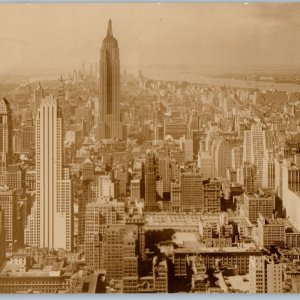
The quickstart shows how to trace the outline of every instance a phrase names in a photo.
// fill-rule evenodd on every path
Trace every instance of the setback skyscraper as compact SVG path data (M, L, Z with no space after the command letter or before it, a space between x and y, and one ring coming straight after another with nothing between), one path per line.
M12 123L12 110L11 110L9 102L4 98L0 100L0 183L3 183L4 177L3 179L4 172L11 161L13 156L12 143L12 136L13 132Z
M27 227L25 229L25 243L31 246L35 246L43 248L72 250L72 239L73 231L71 193L71 182L69 178L69 170L63 167L63 122L61 113L57 99L49 96L42 100L39 110L36 117L36 200L32 208L31 214L28 219Z
M114 37L112 31L112 23L109 19L107 34L103 41L101 50L100 51L100 96L99 94L100 121L98 130L99 138L102 139L122 139L122 125L120 121L120 101L119 97L120 83L120 64L118 42Z

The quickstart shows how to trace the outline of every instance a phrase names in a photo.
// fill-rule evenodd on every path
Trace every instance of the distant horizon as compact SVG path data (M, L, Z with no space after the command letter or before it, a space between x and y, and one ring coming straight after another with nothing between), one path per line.
M269 74L292 73L300 73L300 66L271 66L265 67L261 66L253 67L249 67L241 66L233 68L226 67L200 66L182 66L174 64L170 65L164 64L150 64L146 66L142 66L139 70L130 71L132 70L125 68L121 68L121 73L122 75L125 71L129 74L136 76L140 70L145 75L149 73L156 72L152 70L156 67L158 74L163 71L170 71L174 70L179 71L183 71L186 73L197 73L198 75L209 76L217 76L227 74L261 74L265 73ZM72 69L68 70L37 70L30 72L25 72L21 73L15 72L0 74L0 78L4 79L6 77L19 77L23 78L30 77L38 77L59 76L63 75L65 76L72 75L74 70L80 70L80 65ZM153 73L152 76L156 77Z
M36 76L40 75L69 73L83 63L88 65L99 61L99 52L103 38L105 37L108 19L112 19L113 34L119 42L121 66L121 70L127 69L129 73L136 73L140 70L150 69L154 67L175 69L184 65L184 69L203 73L208 72L259 71L300 71L300 41L297 37L300 24L299 16L300 10L300 3L233 3L161 3L124 3L108 5L104 3L72 4L21 4L1 4L0 17L0 26L6 29L0 33L0 50L1 76Z

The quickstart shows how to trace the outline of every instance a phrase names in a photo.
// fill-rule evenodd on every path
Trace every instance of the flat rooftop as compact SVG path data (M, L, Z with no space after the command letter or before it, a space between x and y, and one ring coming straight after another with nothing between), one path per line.
M186 242L190 242L197 243L199 235L192 232L177 232L173 234L172 240L175 244L182 245L186 243Z
M279 219L265 218L266 222L266 225L285 225L284 221L283 220L285 219L277 218Z
M231 286L231 288L237 291L245 293L249 292L250 288L250 282L247 274L242 276L241 275L237 275L235 276L228 276L225 280L225 282L229 282Z
M221 213L210 213L206 214L200 213L168 213L164 212L162 213L146 213L145 216L147 223L146 225L150 226L165 225L187 225L191 226L194 225L198 226L200 221L215 221L215 222L219 221Z
M188 242L178 248L174 249L174 253L226 253L237 253L256 252L260 252L254 243L243 243L239 246L223 247L222 248L216 247L206 247L201 243L196 243Z
M41 269L30 269L26 270L24 266L12 263L13 262L7 261L3 267L0 274L1 277L53 277L57 277L61 275L62 265L63 267L63 262L54 263L53 265L49 266L45 266Z
M180 214L156 213L158 214L153 213L151 214L146 214L145 218L148 226L155 225L180 225L178 224L187 225L197 225L198 227L200 220L200 215L194 214Z

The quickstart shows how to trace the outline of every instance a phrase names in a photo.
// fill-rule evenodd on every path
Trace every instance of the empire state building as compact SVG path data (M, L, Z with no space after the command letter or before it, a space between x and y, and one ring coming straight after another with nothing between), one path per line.
M107 34L102 43L102 47L100 51L100 91L99 100L100 118L99 131L100 139L122 139L122 125L120 121L120 102L119 98L120 82L120 64L118 43L112 32L112 23L109 19Z

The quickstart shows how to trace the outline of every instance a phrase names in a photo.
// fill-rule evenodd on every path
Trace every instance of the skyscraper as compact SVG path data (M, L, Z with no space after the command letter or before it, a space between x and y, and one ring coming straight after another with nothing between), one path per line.
M204 199L203 182L203 178L201 174L202 173L198 173L189 171L187 172L182 172L181 175L180 179L181 189L181 207L182 211L190 212L191 211L199 211L203 209L204 207Z
M252 224L256 224L260 213L265 217L271 219L275 208L275 195L273 194L268 195L268 194L264 195L254 194L248 194L247 191L244 195L245 216L247 217Z
M0 206L0 267L2 267L2 265L5 261L6 257L5 240L5 233L4 216L4 211Z
M11 162L13 156L12 145L12 137L13 133L12 122L12 110L11 110L9 102L4 98L0 100L0 182L4 183L3 182L3 173L6 169L7 165Z
M274 257L258 256L249 256L249 269L250 293L283 293L283 282L282 277L283 271L283 267L282 263L275 261Z
M267 150L263 159L262 176L262 186L265 187L274 187L275 185L275 161L271 152L267 152Z
M153 259L152 270L153 268L153 280L154 290L158 293L167 293L168 291L168 268L167 261L164 259L159 259L156 255Z
M112 23L109 19L107 34L102 43L102 47L100 51L100 93L99 102L100 113L99 136L100 139L122 139L122 126L120 120L120 102L119 98L120 74L120 64L118 42L114 37L112 31Z
M240 174L238 182L244 185L244 188L247 193L252 194L255 192L255 181L257 169L255 165L249 162L244 162L241 167Z
M148 154L145 164L145 210L152 211L150 210L154 210L157 208L156 197L156 160L154 155L152 154Z
M3 210L4 214L4 225L5 237L6 249L12 250L13 248L14 242L16 238L16 229L17 213L17 209L16 194L15 190L11 190L7 187L5 186L0 188L0 208Z
M20 130L21 148L21 152L25 152L27 153L33 150L34 148L35 139L34 134L35 134L34 129L33 121L31 120L27 120L26 122L22 124Z
M139 202L140 198L140 179L138 178L136 178L131 180L130 190L131 192L130 196L130 200L135 202Z
M252 125L251 130L244 130L244 145L243 162L250 162L255 164L257 171L255 182L255 190L262 186L263 166L263 159L265 155L266 149L265 135L265 131L264 131L261 123L256 124Z
M101 268L107 270L106 277L108 281L112 279L120 279L124 278L126 281L127 288L132 291L132 287L128 280L133 280L133 284L136 286L137 281L138 265L138 261L136 253L136 249L137 233L135 226L129 225L124 226L120 225L109 225L103 236L103 244L101 260Z
M85 254L85 260L88 265L94 268L100 268L101 264L101 256L103 245L103 237L109 225L120 225L124 224L124 203L113 201L105 200L104 198L100 198L93 202L88 203L86 207L85 216L84 248Z
M57 100L51 96L49 96L42 100L39 110L36 117L36 200L32 208L25 231L25 242L27 245L48 248L72 250L73 231L71 193L71 182L69 178L69 170L63 167L63 122L61 112Z
M167 156L162 156L158 157L158 162L157 167L158 165L157 171L158 175L162 177L163 181L163 192L165 193L169 193L170 191L171 170L171 159Z
M266 149L265 138L265 132L262 127L262 124L261 124L252 125L251 131L252 133L252 142L251 146L252 158L252 163L254 163L257 167L257 177L255 181L255 185L256 189L262 186L262 178L263 160L265 153Z
M180 182L173 180L175 181L171 181L171 185L170 187L171 191L170 193L171 198L172 212L180 212L181 210L181 187L179 183Z
M131 229L127 224L128 229L125 233L123 237L123 291L126 293L136 293L138 289L137 290L138 280L138 257L136 254L136 250L137 234L135 226Z
M221 177L226 177L226 169L232 166L232 150L238 143L238 141L234 139L221 138L214 140L213 147L213 151L212 149L214 162L215 171L215 175Z
M41 85L40 81L38 85L38 86L35 91L33 96L35 112L37 112L40 106L41 101L45 95L45 92Z
M208 180L203 181L204 197L204 210L208 212L220 212L221 208L221 182L217 180L210 179Z
M213 178L215 177L215 173L214 162L213 158L209 152L199 152L198 155L198 167L200 168L203 178Z

